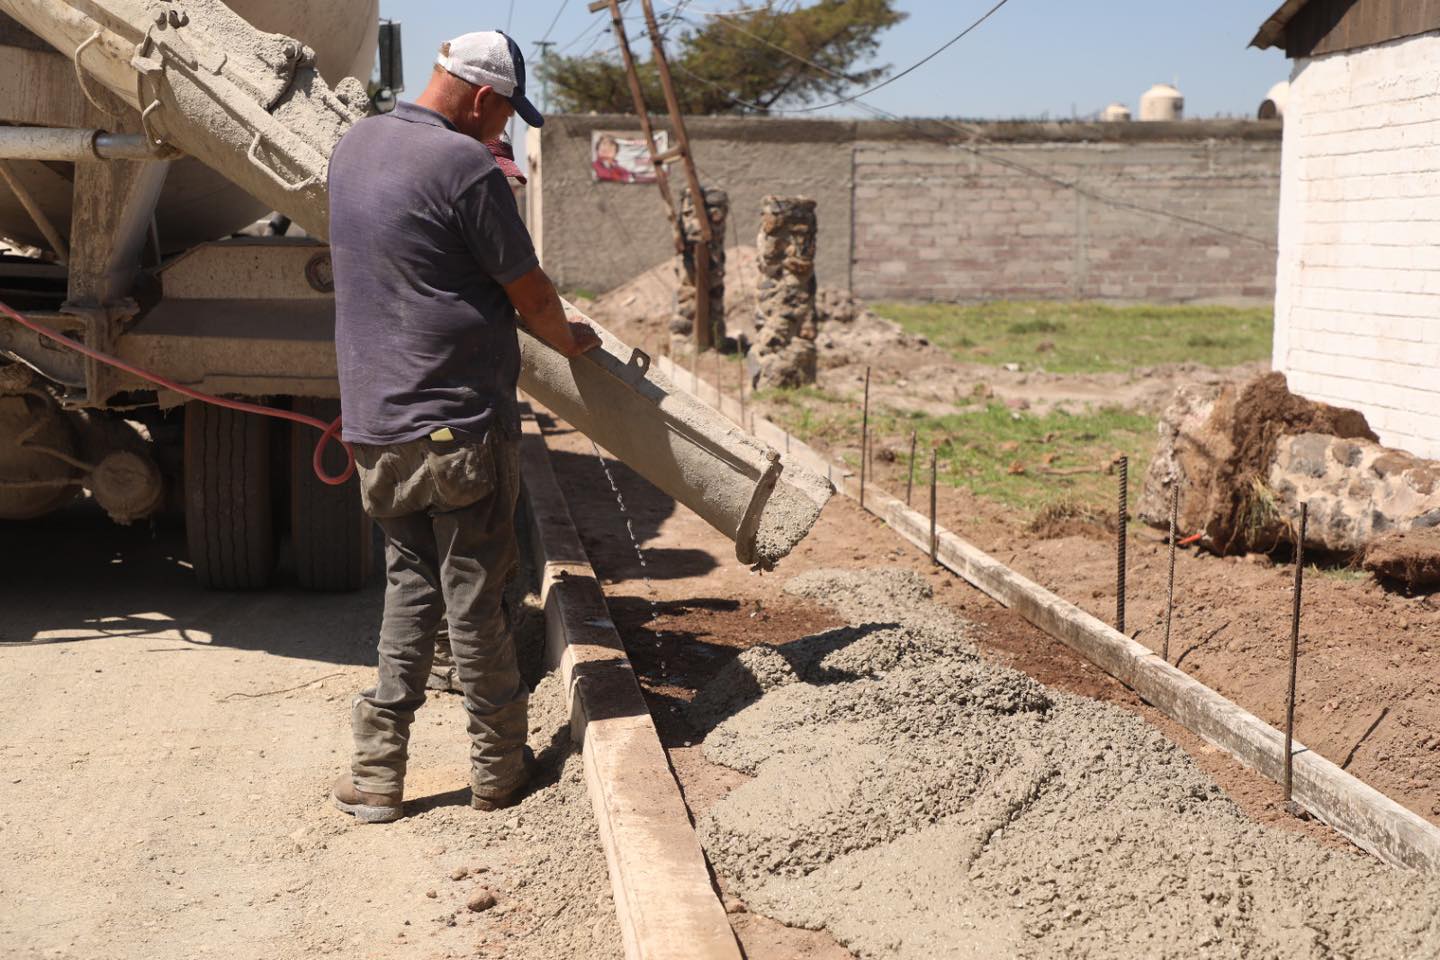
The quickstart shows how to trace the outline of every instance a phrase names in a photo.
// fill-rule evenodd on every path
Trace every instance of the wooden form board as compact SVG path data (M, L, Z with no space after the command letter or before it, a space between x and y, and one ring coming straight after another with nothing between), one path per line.
M1027 579L941 526L937 528L937 561L1101 668L1180 724L1273 780L1280 780L1284 758L1283 733L1160 658L1157 654L1076 606ZM1296 741L1293 764L1293 797L1300 805L1365 850L1393 865L1440 873L1440 829ZM758 438L809 469L828 475L839 492L858 500L858 479L773 423L747 412L744 425ZM867 484L864 506L912 544L930 552L930 519L873 485ZM662 357L659 368L676 383L731 417L740 417L740 403Z
M610 617L604 595L575 529L537 423L527 416L520 448L530 546L540 579L540 595L545 613L548 663L560 670L571 708L572 735L582 747L587 786L605 850L627 960L741 960L740 950L710 877L702 851L625 649Z

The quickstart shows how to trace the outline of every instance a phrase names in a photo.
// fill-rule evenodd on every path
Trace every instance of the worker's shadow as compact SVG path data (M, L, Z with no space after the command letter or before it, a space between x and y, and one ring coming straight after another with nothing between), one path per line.
M588 554L607 570L609 580L636 579L677 579L705 575L719 566L708 551L689 548L653 547L648 545L658 538L661 527L677 510L676 501L612 456L597 457L552 449L549 453L572 515L583 518L577 525ZM567 478L583 478L583 483L575 483ZM563 432L565 427L560 425L555 432Z
M750 656L742 660L743 648L713 640L699 629L676 629L674 623L702 609L713 614L745 615L740 602L719 597L652 603L646 598L617 596L606 600L621 632L636 673L645 688L647 701L666 747L701 740L720 723L755 703L769 691L790 683L818 686L860 680L872 675L838 664L835 655L875 633L897 628L896 622L877 622L826 629L795 639L755 645ZM657 614L664 627L654 627Z

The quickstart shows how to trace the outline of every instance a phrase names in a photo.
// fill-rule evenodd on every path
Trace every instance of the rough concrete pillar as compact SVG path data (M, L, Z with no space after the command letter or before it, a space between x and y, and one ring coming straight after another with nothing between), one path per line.
M816 201L805 197L771 196L762 199L761 229L757 240L757 335L748 359L756 388L795 387L816 382L816 280L814 272L816 245Z
M714 188L704 188L712 235L710 254L709 284L711 344L717 347L723 346L726 336L725 313L725 239L729 205L728 193ZM696 309L695 272L695 251L701 236L700 224L689 187L681 191L680 202L685 248L681 256L681 281L676 304L676 315L671 324L672 339L681 343L693 344Z

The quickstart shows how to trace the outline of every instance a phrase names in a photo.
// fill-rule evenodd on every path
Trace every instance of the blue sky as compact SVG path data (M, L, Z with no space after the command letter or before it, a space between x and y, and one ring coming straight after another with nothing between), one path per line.
M1279 52L1247 49L1248 42L1279 0L1211 0L1201 3L1169 0L1011 0L986 23L916 72L866 98L873 105L904 116L955 116L991 118L1086 115L1116 100L1137 108L1139 95L1155 81L1179 81L1189 116L1252 115L1272 83L1287 78L1289 65ZM473 29L509 29L529 56L548 29L557 50L573 43L568 52L612 47L607 14L588 14L586 0L409 0L381 0L381 14L403 23L408 100L419 94L440 41ZM877 61L901 68L921 58L979 17L996 0L902 0L896 5L910 16L883 35ZM690 0L685 16L699 21L706 10L736 9L744 0ZM628 24L637 53L649 54L636 0L625 9L636 17ZM662 19L677 0L653 0ZM830 111L836 115L859 115L851 106Z

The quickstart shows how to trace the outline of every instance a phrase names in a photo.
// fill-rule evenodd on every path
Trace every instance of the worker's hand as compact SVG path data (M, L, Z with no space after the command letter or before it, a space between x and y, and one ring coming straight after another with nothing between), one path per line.
M571 343L567 347L558 348L563 355L570 358L577 357L601 345L601 339L594 329L586 323L575 321L568 321L568 326Z
M582 322L569 321L561 301L551 282L539 266L506 286L505 291L518 312L525 327L539 339L567 358L576 357L600 345L600 338L593 328Z

